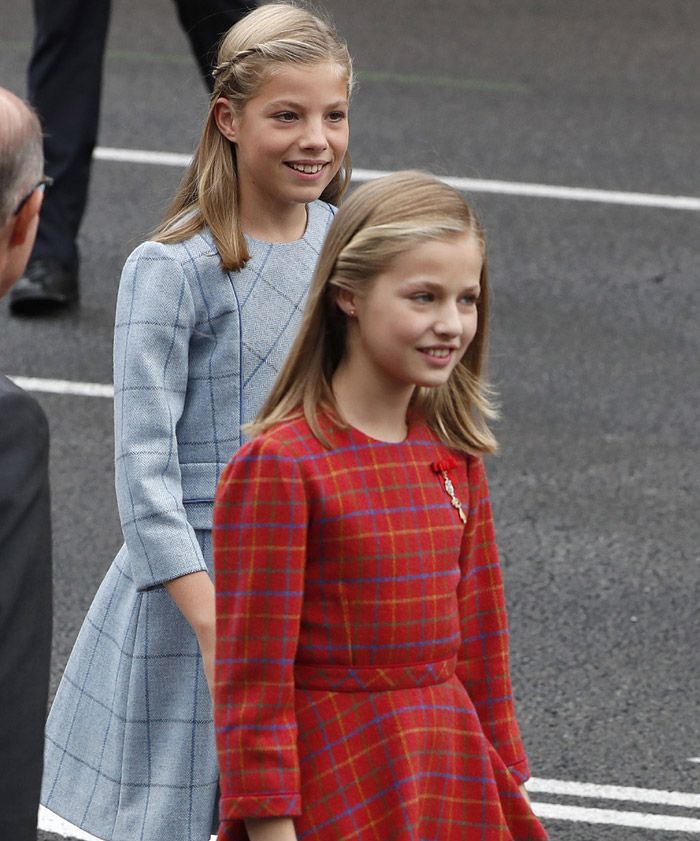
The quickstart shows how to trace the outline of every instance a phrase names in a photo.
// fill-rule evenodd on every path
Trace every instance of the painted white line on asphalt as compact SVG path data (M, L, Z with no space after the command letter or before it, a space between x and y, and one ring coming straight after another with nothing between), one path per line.
M192 156L188 154L140 150L103 147L98 147L94 150L93 158L97 160L116 162L122 162L169 166L184 167L188 165Z
M100 841L102 840L78 828L44 807L40 805L39 812L38 828L43 831L53 833L65 838L78 839L81 841ZM216 836L211 836L210 841L216 841Z
M526 784L527 790L532 793L541 793L588 798L594 798L602 800L615 800L632 801L642 803L700 809L700 794L633 787L595 784L551 779L544 779L533 777Z
M64 380L39 378L19 376L9 376L18 386L28 391L35 392L92 397L113 398L113 385Z
M700 763L700 757L692 757L687 760L694 763Z
M700 211L700 198L687 196L670 196L666 195L572 187L522 182L466 178L446 176L440 179L462 192L490 193L516 196L627 205L645 207ZM388 171L378 171L359 169L353 171L353 180L366 181L392 174Z
M675 196L624 191L615 191L533 183L445 176L441 179L460 191L577 201L645 207L695 211L700 213L700 197ZM187 154L103 147L97 147L94 153L96 160L182 167L189 163L191 157ZM360 182L368 181L390 174L390 171L380 171L364 169L353 169L353 181Z
M58 816L43 806L39 806L39 811L38 828L43 831L52 833L63 837L80 839L80 841L102 841L99 839L81 830Z
M532 802L533 810L539 818L544 819L567 821L580 823L603 824L616 826L633 827L649 830L657 830L696 833L700 832L700 819L671 816L638 812L571 806L547 803L536 803Z

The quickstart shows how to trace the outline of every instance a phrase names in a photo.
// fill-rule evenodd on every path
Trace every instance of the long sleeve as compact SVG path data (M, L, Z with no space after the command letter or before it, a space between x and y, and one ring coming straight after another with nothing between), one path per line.
M274 440L256 439L240 450L224 473L218 488L214 517L214 546L217 611L215 721L221 785L221 821L225 822L241 818L298 815L301 811L294 691L294 661L297 647L304 585L308 502L297 461L283 455Z
M501 571L498 558L491 506L483 462L476 458L468 458L469 508L460 561L461 577L458 592L462 640L458 661L457 672L475 706L485 734L519 783L529 778L529 768L515 716L509 665L508 632L506 609Z
M192 572L207 569L194 533L185 516L177 440L177 426L182 413L188 386L188 346L196 321L191 292L181 264L162 246L149 242L141 246L131 255L123 270L117 304L114 348L116 489L122 527L136 584L139 589L151 587Z
M0 750L2 757L0 777L0 837L18 839L36 837L36 820L42 771L43 737L48 692L51 639L51 538L48 467L48 427L45 415L35 400L0 377L0 711Z

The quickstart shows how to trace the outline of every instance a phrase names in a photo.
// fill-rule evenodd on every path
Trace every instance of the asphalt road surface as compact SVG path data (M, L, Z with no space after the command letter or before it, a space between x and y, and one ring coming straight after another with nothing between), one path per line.
M695 0L498 0L318 0L331 13L355 57L360 80L351 111L351 148L356 167L373 171L420 167L451 177L605 190L595 201L509 193L508 184L470 193L487 227L494 294L491 373L502 400L501 453L489 466L511 618L513 674L520 719L535 776L532 796L553 838L571 841L680 841L700 834L700 693L699 435L700 399L700 202L675 210L658 201L620 205L618 193L700 197L700 4ZM89 209L81 234L83 299L79 311L39 320L12 319L0 304L0 369L15 376L110 384L113 316L118 278L125 257L156 223L182 172L179 166L99 160L95 163ZM113 489L111 399L51 393L39 382L37 394L51 421L55 545L55 625L52 693L87 607L121 540ZM168 0L115 0L105 73L101 148L191 153L205 107L205 93ZM29 0L0 0L0 83L22 94L32 29Z

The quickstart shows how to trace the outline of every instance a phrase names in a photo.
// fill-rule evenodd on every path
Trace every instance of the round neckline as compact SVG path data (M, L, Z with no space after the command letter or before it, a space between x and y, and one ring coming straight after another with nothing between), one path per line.
M310 202L305 205L306 211L306 224L302 236L296 239L280 242L274 242L257 238L243 231L244 238L252 243L264 246L277 247L289 247L305 242L311 226L312 206L314 202Z
M404 438L398 441L390 441L374 437L354 426L346 422L341 429L348 433L349 437L359 439L364 443L375 444L380 444L390 446L399 446L411 440L415 434L415 432L421 425L417 418L409 419L407 421L406 434Z

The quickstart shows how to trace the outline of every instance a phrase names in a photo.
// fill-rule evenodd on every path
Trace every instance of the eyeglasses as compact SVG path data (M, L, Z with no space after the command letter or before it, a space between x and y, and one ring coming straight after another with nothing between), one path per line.
M13 217L19 214L23 207L37 189L41 190L42 192L53 184L54 178L44 175L31 189L20 201L13 212Z

